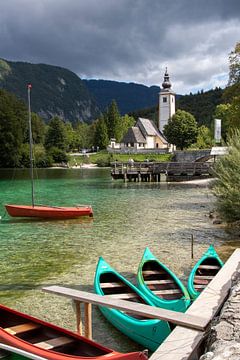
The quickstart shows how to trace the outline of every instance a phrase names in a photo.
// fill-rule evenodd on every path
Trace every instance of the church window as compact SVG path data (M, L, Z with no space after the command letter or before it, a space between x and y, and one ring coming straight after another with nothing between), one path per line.
M167 97L163 97L163 103L167 103Z

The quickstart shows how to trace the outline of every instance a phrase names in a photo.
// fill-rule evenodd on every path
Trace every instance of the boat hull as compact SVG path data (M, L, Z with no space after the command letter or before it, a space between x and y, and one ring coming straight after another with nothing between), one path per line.
M160 262L151 252L148 247L146 248L143 255L138 268L137 279L137 284L138 288L142 291L149 300L153 302L155 306L170 310L181 312L185 312L190 305L191 301L187 290L178 277L165 265ZM156 273L149 275L144 275L145 269L151 271L150 269ZM163 295L161 297L161 291Z
M169 324L164 321L156 319L140 319L131 315L118 310L105 307L100 307L102 314L106 317L109 322L124 334L133 340L142 345L146 348L154 352L170 333L171 331ZM141 298L141 302L148 305L154 305L145 296L145 295L130 282L112 268L100 257L95 275L94 286L95 292L100 295L105 295L102 289L101 278L103 276L115 276L117 280L125 284L126 288L128 288L139 297ZM120 295L119 299L121 299L121 293Z
M9 215L13 217L30 217L54 219L67 219L76 218L84 216L88 216L93 217L93 212L91 206L67 207L59 207L43 206L35 205L37 206L19 205L10 205L6 204L5 207Z
M192 270L189 276L188 281L188 291L190 295L192 300L195 300L209 283L216 274L224 264L216 252L212 244L195 265ZM202 291L198 291L199 288ZM213 267L213 269L210 268Z
M85 360L89 358L92 360L102 360L106 359L119 360L146 360L147 356L144 352L137 352L124 354L122 353L116 352L101 345L78 334L46 322L8 308L0 304L0 343L2 343L24 351L27 353L50 360Z

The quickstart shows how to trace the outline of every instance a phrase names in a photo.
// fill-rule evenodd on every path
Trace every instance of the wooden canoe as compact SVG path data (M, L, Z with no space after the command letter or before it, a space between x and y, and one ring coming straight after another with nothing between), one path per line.
M208 249L203 255L193 268L189 276L188 281L188 290L190 295L193 300L197 298L204 289L211 281L224 264L216 252L212 244Z
M145 352L122 353L116 352L101 345L78 334L56 326L33 317L0 305L0 342L13 347L24 351L27 353L50 360L85 360L88 358L92 360L102 360L106 359L119 360L146 360L146 356Z
M144 252L143 256L141 260L138 268L137 279L138 288L145 294L145 296L155 304L155 306L167 309L181 312L185 312L190 304L190 297L187 290L183 284L177 276L165 265L158 260L151 252L147 246Z
M99 307L104 316L119 330L127 336L151 351L155 351L169 334L171 330L168 322L156 319L151 319L133 314L128 312L128 313L116 309L112 309L105 307ZM99 295L106 296L110 296L115 299L125 300L149 305L153 305L139 289L115 270L100 256L96 270L94 284L95 292Z
M6 204L5 207L9 215L13 217L30 217L54 219L66 219L77 218L83 216L88 216L93 217L93 211L91 206L85 205L73 207L61 207L49 206L33 205L35 206L29 205L12 205Z

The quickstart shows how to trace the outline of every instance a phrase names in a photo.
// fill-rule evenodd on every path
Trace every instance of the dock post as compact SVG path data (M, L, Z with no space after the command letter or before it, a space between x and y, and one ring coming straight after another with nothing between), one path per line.
M81 309L80 305L81 305L80 301L76 301L76 300L74 301L76 308L76 317L77 333L81 335L82 335L82 324L81 313Z
M194 239L193 234L191 234L191 259L195 258L194 257L194 249L193 251Z
M124 182L127 182L127 175L125 171L124 176Z
M87 339L92 339L92 304L90 303L86 303L84 304L84 308L85 326L85 337L89 338Z
M138 182L141 182L141 175L142 174L138 173Z

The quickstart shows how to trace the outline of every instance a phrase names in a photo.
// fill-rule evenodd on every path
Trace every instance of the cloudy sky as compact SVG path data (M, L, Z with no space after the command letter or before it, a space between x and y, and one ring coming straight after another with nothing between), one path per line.
M183 94L203 89L207 90L216 86L225 86L228 78L228 53L234 49L236 42L240 40L240 0L0 0L0 57L11 61L25 61L35 63L45 63L65 67L75 72L82 78L92 78L141 83L148 85L161 85L166 65L170 74L174 91Z

